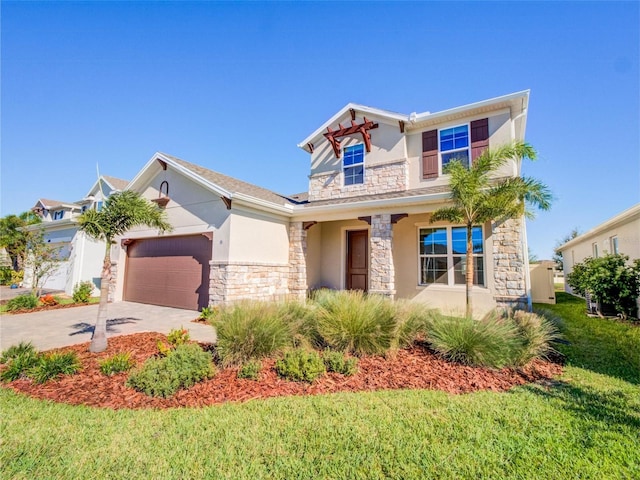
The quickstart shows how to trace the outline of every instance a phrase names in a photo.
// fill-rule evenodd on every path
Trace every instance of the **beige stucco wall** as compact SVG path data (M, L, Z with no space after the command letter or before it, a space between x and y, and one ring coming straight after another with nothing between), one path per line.
M323 261L322 254L322 241L323 223L319 223L307 229L307 251L306 258L307 284L310 289L321 285L322 271L322 265Z
M407 135L408 175L409 180L408 187L410 189L444 185L448 183L448 177L440 174L437 178L422 180L422 132L435 129L444 129L470 123L471 121L485 118L489 118L489 143L490 147L495 147L512 141L511 124L510 115L508 111L502 111L501 113L493 114L485 114L473 116L463 119L435 125L425 129L413 132ZM514 174L515 165L511 162L499 171L499 176L510 175Z
M289 223L287 219L236 208L232 208L229 242L229 252L228 261L233 262L259 262L265 264L289 264L289 244L288 231ZM214 240L214 251L217 244Z

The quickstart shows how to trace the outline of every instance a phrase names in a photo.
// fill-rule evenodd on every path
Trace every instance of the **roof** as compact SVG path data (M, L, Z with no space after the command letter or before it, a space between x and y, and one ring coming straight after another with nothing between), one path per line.
M106 175L102 175L102 179L103 178L113 187L117 190L124 190L130 181Z
M201 177L206 180L233 194L238 193L276 204L283 205L299 203L296 200L250 183L219 173L170 155L159 152L159 154L171 160Z
M36 203L33 208L34 209L38 207L38 203L42 204L45 208L50 209L58 207L81 208L72 202L67 202L55 200L40 198Z
M308 149L307 145L315 141L326 132L327 127L333 126L352 109L364 116L374 116L378 119L396 123L400 121L404 122L407 130L422 128L427 125L440 121L444 121L478 113L483 113L502 108L510 107L515 110L512 114L515 118L520 112L526 112L528 106L529 90L525 90L501 96L462 106L433 113L429 112L405 114L384 110L353 103L348 104L340 110L305 139L298 144L299 148ZM520 128L524 131L524 125Z
M559 247L558 250L561 251L576 245L583 241L588 239L620 224L623 224L640 216L640 203L635 205L584 233L567 242Z
M415 197L426 195L447 193L451 191L448 185L438 185L440 186L426 187L418 189L407 190L377 194L372 194L341 198L337 198L307 202L304 204L304 208L319 206L339 205L343 204L364 202L368 201Z

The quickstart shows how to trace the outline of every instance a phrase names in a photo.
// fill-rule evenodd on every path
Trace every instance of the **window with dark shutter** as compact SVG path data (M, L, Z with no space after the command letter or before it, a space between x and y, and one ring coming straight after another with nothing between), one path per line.
M422 179L438 178L438 133L436 129L422 133Z
M472 161L479 157L482 153L489 145L489 138L488 117L483 119L477 120L471 122L471 155Z

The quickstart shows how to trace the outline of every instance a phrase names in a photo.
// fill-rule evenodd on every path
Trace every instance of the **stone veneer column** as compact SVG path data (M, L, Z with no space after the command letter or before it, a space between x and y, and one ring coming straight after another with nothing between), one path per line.
M115 295L116 287L118 276L118 262L112 260L110 270L111 279L108 292L108 303L111 303L115 301ZM101 270L102 272L102 267Z
M525 277L525 261L521 238L521 219L513 219L503 222L492 224L493 253L495 292L495 299L498 307L521 308L527 308L527 297Z
M289 266L290 270L289 285L289 290L292 297L303 301L306 297L307 291L307 277L306 264L307 242L307 232L304 228L302 222L291 222L289 229Z
M390 214L383 214L379 215L372 215L371 220L370 250L370 285L369 292L373 294L380 294L394 299L396 293L395 286L395 275L392 250L393 244L393 234Z

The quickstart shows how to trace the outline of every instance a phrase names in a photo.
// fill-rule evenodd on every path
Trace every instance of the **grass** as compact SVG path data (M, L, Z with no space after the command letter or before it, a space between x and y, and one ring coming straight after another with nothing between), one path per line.
M552 310L564 318L563 334L572 345L559 345L567 357L566 373L550 386L523 386L506 393L481 392L456 396L434 391L388 391L270 399L196 409L121 411L75 407L31 399L0 388L0 443L0 477L16 479L47 478L177 478L274 478L470 478L579 478L583 479L640 478L640 385L640 372L631 348L635 327L628 324L588 318L582 314L584 301L562 296Z

